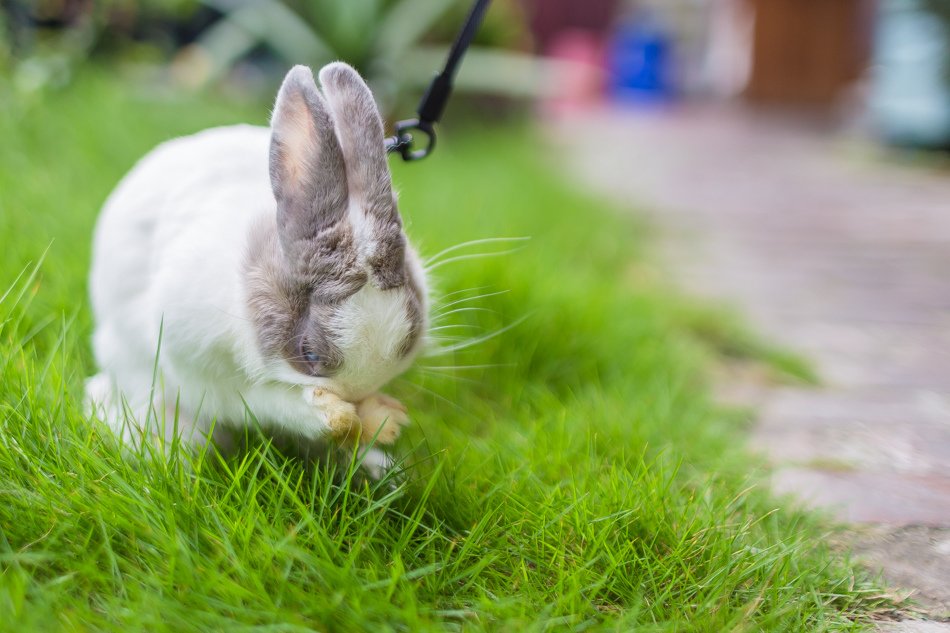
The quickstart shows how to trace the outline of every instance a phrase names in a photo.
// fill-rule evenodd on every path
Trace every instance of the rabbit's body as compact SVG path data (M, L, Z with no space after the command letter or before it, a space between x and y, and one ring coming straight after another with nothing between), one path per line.
M274 203L267 174L268 129L243 126L213 129L162 144L140 161L109 198L98 223L94 245L96 254L91 273L91 295L97 322L93 345L99 365L107 369L136 418L147 416L157 353L162 372L157 387L173 398L183 385L202 385L205 389L181 391L185 412L199 409L191 396L205 399L204 406L223 418L243 419L241 399L233 396L246 390L245 378L263 362L252 353L256 348L244 298L243 259L252 226L273 216ZM108 411L109 417L123 418L123 411Z
M140 161L108 199L97 226L90 284L96 324L93 347L102 372L88 381L88 394L112 427L128 438L143 431L152 411L166 420L166 435L176 414L182 439L203 437L214 420L224 427L240 426L253 415L262 425L316 439L350 432L333 426L360 407L364 434L372 435L388 417L393 423L379 438L393 440L405 410L374 391L409 366L419 347L425 325L426 284L420 263L403 237L382 146L382 126L368 90L352 69L337 63L323 82L332 111L316 91L309 69L298 67L289 73L278 99L272 129L247 126L216 128L163 144ZM335 418L320 393L341 397L344 417Z

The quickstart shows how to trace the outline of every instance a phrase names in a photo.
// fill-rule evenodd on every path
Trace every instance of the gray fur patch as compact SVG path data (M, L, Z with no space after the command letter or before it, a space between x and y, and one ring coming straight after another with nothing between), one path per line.
M384 131L381 117L371 91L356 71L345 63L337 62L325 66L320 72L320 79L336 129L344 159L350 195L359 202L373 228L372 237L375 243L374 255L370 262L373 283L383 290L397 287L405 283L405 239L391 182L391 176L384 148Z
M317 303L328 303L339 302L358 291L367 281L367 275L359 264L352 228L345 219L323 230L310 239L298 241L294 253L285 253L288 269L295 276L297 283L309 288L313 301Z
M399 349L400 356L404 358L414 350L421 339L424 326L424 307L421 300L421 296L414 292L407 293L406 306L406 310L409 321L409 331L405 339L402 343Z
M245 287L251 318L254 323L260 349L264 354L273 356L281 353L294 336L300 316L308 306L309 300L308 293L284 268L275 225L263 222L251 232L245 259Z
M345 63L337 62L325 66L319 73L320 81L324 91L336 129L343 154L352 194L358 197L367 207L367 211L398 223L399 218L393 205L391 178L384 147L384 133L382 120L371 91L356 71Z
M408 276L406 270L406 239L400 223L386 223L376 220L374 224L373 236L376 241L372 257L367 261L371 270L373 283L381 289L385 290L401 286L406 283Z
M332 118L308 68L298 65L288 73L278 94L273 117L270 150L270 171L271 183L277 205L277 224L281 243L290 259L295 261L309 256L307 250L315 244L325 242L325 233L337 231L336 227L344 223L348 204L348 188L343 155L335 134ZM352 241L330 238L335 244L352 246Z
M340 301L315 301L314 293L300 275L289 269L279 243L276 226L273 222L263 221L250 232L245 261L245 288L251 319L254 324L260 350L267 356L284 358L301 373L311 373L311 369L301 356L301 348L312 350L322 358L322 375L329 375L343 363L342 354L333 341L333 334L322 325L330 322L334 308Z

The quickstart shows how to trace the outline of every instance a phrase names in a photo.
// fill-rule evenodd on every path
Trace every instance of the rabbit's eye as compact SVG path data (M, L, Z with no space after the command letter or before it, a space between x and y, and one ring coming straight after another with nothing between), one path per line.
M297 343L296 361L301 370L307 374L320 377L325 376L328 369L327 365L329 359L324 355L320 353L320 347L314 342L304 339L300 339Z

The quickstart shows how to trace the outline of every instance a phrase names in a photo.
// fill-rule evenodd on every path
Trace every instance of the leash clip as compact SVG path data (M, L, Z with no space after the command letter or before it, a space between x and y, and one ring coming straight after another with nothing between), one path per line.
M417 118L400 121L395 124L395 136L385 139L386 153L398 152L405 162L414 161L427 157L435 147L436 139L434 124L440 120L452 90L453 79L463 56L472 41L488 7L490 0L475 0L461 30L451 48L443 71L434 77L423 96L417 109ZM428 138L426 146L419 149L414 149L413 129L424 132Z
M433 125L429 122L418 119L408 119L395 123L395 135L386 139L386 153L398 153L404 161L409 162L419 160L429 155L435 147L436 141L436 135ZM423 132L427 137L428 141L424 147L415 150L415 139L412 132L417 130Z

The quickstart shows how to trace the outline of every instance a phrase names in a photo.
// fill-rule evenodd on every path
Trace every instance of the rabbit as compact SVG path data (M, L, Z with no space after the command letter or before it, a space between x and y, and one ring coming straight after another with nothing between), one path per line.
M403 405L377 391L411 365L423 345L428 321L428 290L423 265L404 232L385 152L382 119L369 87L352 67L337 61L319 71L320 90L309 67L296 66L286 74L276 98L270 128L245 125L214 128L164 143L141 159L106 200L95 230L89 287L95 323L93 349L100 372L86 382L87 402L124 442L159 437L200 445L221 430L232 432L252 423L269 432L317 442L392 444L408 419ZM164 431L154 423L165 418Z

